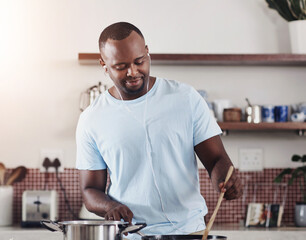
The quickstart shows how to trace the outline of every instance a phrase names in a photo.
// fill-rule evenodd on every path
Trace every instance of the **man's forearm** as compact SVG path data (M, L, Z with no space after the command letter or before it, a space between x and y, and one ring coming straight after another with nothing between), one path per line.
M89 211L103 217L106 213L120 203L110 198L108 195L101 191L97 189L93 188L87 188L83 190L83 196L85 205L88 210Z

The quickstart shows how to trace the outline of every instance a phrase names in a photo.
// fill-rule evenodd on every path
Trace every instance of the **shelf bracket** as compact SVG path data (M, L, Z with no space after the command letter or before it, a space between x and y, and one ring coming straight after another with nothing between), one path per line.
M297 132L298 135L302 137L305 136L306 136L306 133L304 129L299 129Z
M228 130L222 130L222 136L227 136L229 134Z

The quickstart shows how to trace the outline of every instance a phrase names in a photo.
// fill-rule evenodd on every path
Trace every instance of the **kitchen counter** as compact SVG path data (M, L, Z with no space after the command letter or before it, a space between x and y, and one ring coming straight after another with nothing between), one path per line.
M250 227L248 228L238 224L222 224L218 225L214 225L210 233L212 235L218 235L227 236L228 239L243 240L247 239L250 240L283 240L281 239L288 240L305 240L306 232L306 228L300 228L293 226L284 226L277 228L262 228Z
M266 231L290 231L305 231L306 233L306 227L296 227L292 225L286 225L279 227L270 228L260 227L245 227L244 225L238 224L214 224L212 228L212 230L217 231Z
M0 227L0 240L51 240L62 240L64 235L60 232L52 232L46 229L42 228L21 228L20 226L16 225L17 226Z
M218 224L214 225L210 233L212 235L219 235L226 236L230 240L274 240L305 240L306 232L306 228L299 228L292 226L286 226L278 228L247 228L241 225L237 224ZM0 227L0 240L42 240L40 239L49 240L62 240L64 235L60 232L52 232L46 229L40 228L22 228L16 225L17 226Z

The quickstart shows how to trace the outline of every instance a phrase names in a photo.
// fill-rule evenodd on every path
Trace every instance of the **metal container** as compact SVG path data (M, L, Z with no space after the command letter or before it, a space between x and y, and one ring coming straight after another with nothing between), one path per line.
M140 239L145 240L195 240L202 239L203 235L151 235L149 236L144 236ZM225 240L228 238L225 236L213 235L209 235L208 234L207 239L212 240Z
M294 214L295 225L299 227L306 227L306 203L301 202L297 202L295 206L295 216Z
M48 220L44 220L40 222L44 227L51 231L59 231L63 233L63 239L66 240L118 240L122 239L122 235L125 233L133 233L138 231L146 226L145 222L129 226L129 223L125 222L117 221L103 221L105 220L97 221L67 221L56 223L52 221Z
M102 93L106 90L106 86L100 82L99 81L98 85L95 85L89 88L81 94L80 101L80 110L83 111L92 103L93 103L96 98Z

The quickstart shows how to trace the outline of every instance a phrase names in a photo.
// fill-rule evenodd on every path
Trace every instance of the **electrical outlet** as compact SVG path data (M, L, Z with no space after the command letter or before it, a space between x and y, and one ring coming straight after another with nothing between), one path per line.
M239 152L239 170L242 171L262 171L263 169L263 149L257 148L251 148L249 149L240 149Z
M46 172L46 170L44 166L43 165L45 158L47 158L51 161L51 165L53 163L56 158L60 161L61 165L58 169L58 172L62 172L64 171L63 160L63 150L61 149L41 149L40 154L40 160L39 164L40 172ZM55 168L51 166L51 167L48 168L48 172L53 173L51 172L55 172Z

